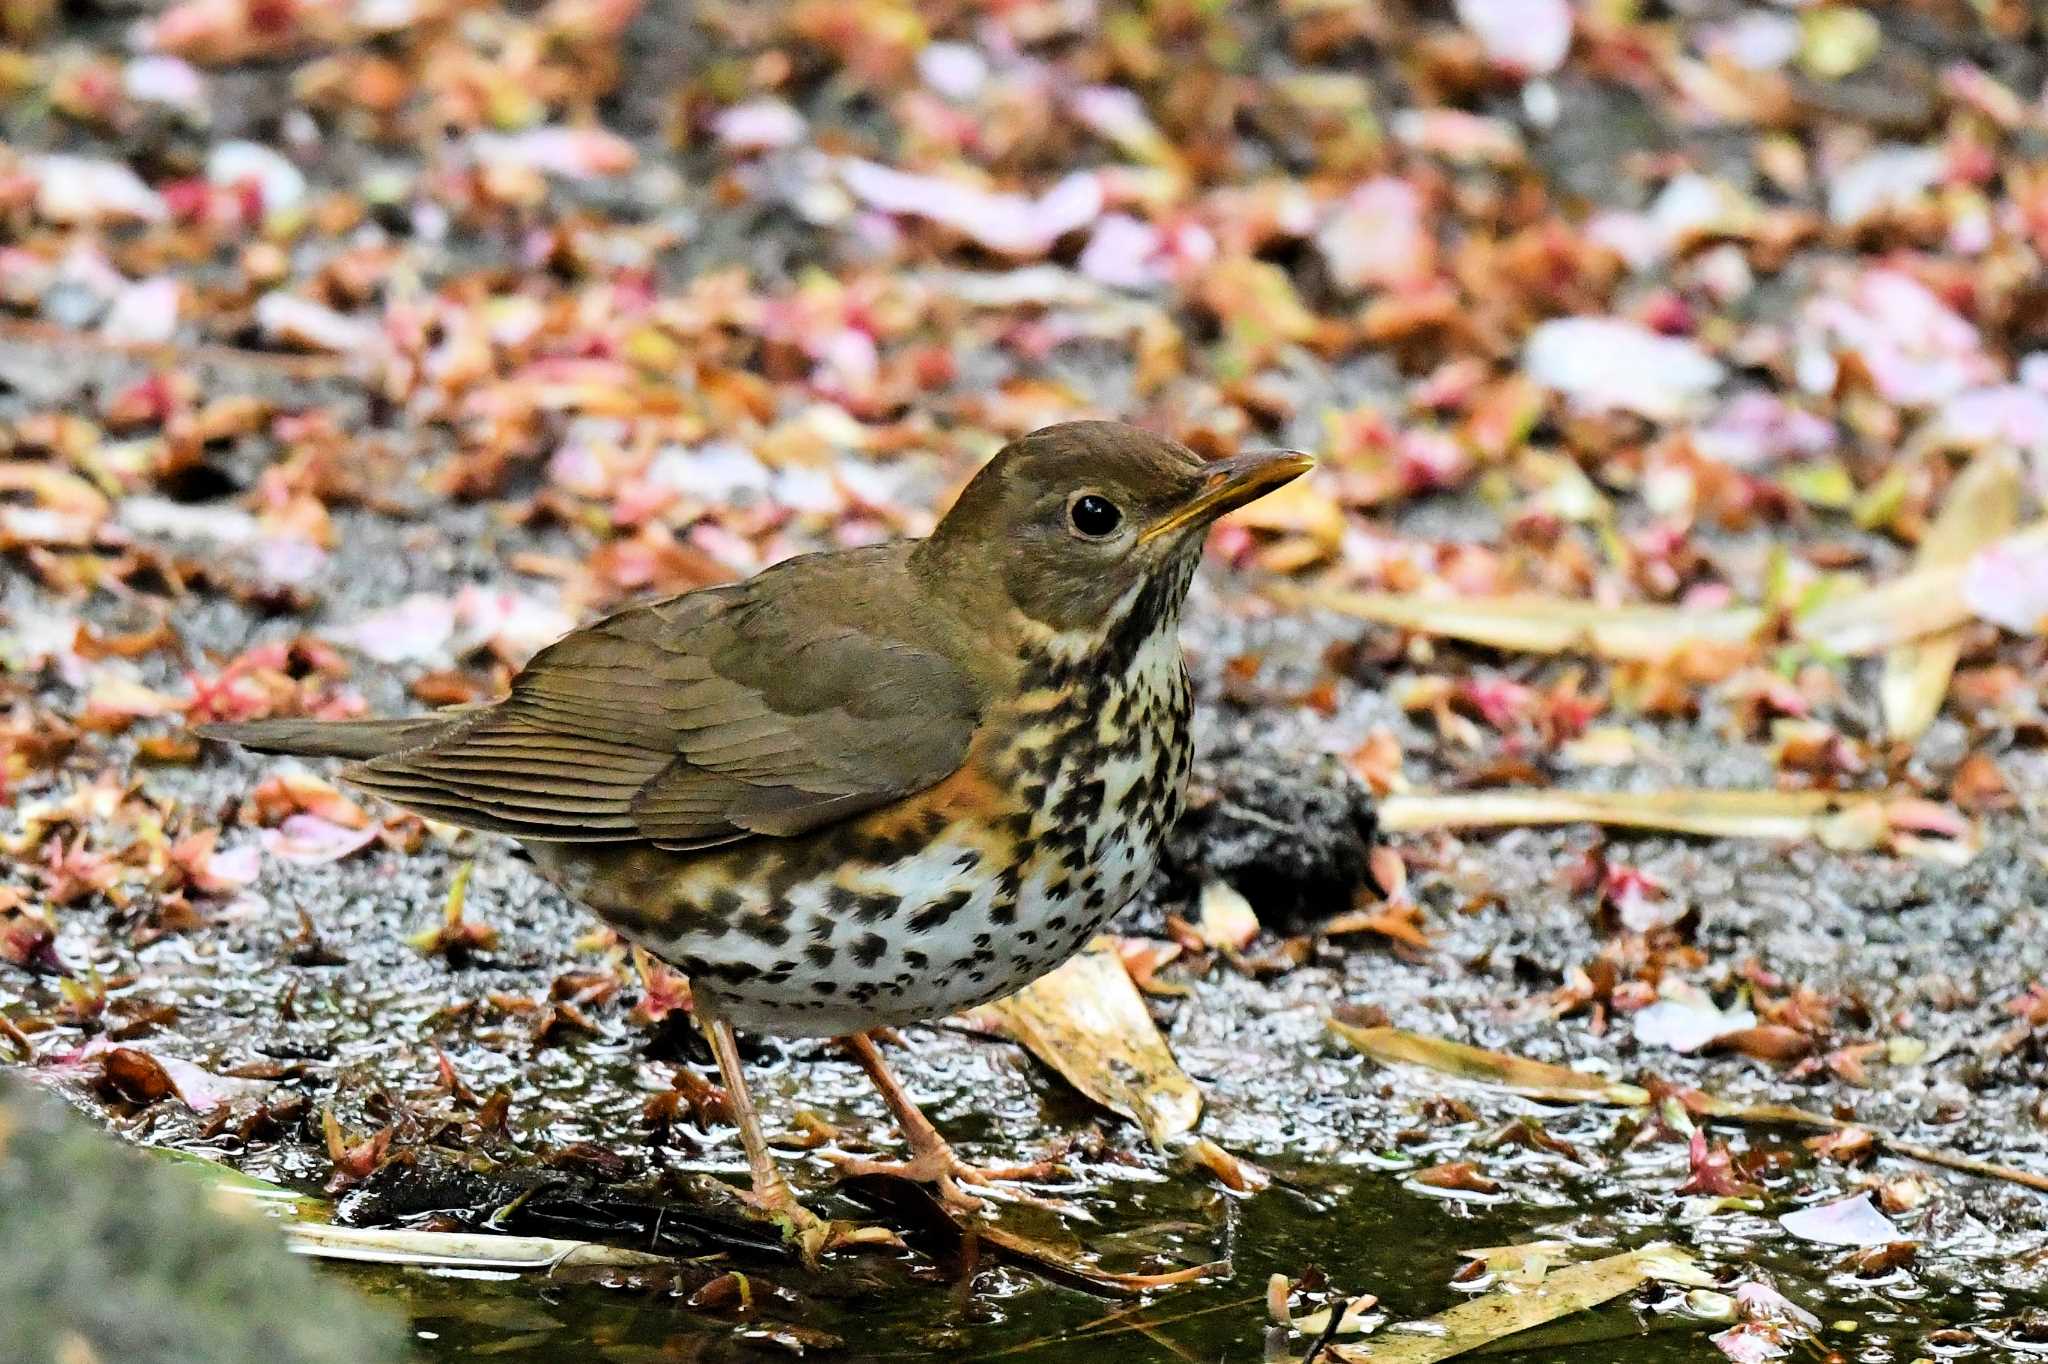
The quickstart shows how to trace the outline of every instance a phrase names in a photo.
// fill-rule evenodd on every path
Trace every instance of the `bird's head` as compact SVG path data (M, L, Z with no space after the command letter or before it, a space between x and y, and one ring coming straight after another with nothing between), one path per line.
M1112 629L1137 609L1173 621L1209 527L1218 517L1292 480L1312 466L1310 456L1292 451L1261 451L1207 463L1179 444L1120 422L1080 421L1045 427L1006 446L973 478L920 552L934 571L995 590L1019 613L1058 635Z

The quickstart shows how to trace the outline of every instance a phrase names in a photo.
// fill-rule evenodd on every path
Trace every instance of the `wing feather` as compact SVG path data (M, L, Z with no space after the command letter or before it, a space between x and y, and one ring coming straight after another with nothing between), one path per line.
M510 697L432 743L358 763L345 774L362 787L434 818L527 839L565 842L643 840L686 850L757 836L792 836L908 795L946 777L963 762L979 715L978 692L962 668L930 648L893 636L887 623L904 619L902 605L876 599L894 579L878 571L863 598L814 562L796 561L741 584L630 608L544 649L515 681Z

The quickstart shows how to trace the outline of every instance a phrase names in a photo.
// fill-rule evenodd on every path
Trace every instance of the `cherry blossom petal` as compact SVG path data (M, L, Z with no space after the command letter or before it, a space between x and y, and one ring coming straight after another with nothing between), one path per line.
M1784 1231L1802 1240L1833 1246L1864 1247L1890 1244L1907 1238L1876 1208L1869 1193L1850 1198L1805 1208L1781 1216L1778 1220Z

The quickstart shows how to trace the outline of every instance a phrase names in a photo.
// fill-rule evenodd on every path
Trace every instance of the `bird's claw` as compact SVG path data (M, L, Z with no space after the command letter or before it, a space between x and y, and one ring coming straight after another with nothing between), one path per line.
M863 1225L821 1217L799 1200L786 1182L779 1182L765 1190L744 1193L740 1196L750 1207L781 1229L785 1241L795 1246L807 1267L815 1269L824 1254L837 1249L881 1245L901 1247L901 1238L887 1228Z
M1001 1188L997 1181L1040 1181L1050 1178L1060 1169L1057 1161L1049 1159L1026 1165L980 1167L961 1160L949 1145L942 1144L916 1151L908 1160L876 1160L835 1152L831 1158L844 1176L879 1175L900 1178L929 1186L944 1206L963 1213L980 1212L989 1200L1040 1204L1057 1209L1057 1204L1014 1189ZM963 1185L974 1185L985 1197L969 1192Z

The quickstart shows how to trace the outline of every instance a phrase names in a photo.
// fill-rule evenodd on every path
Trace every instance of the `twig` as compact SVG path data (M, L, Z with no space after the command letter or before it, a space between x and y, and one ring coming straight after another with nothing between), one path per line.
M1121 1319L1147 1310L1154 1304L1136 1303L1120 1307L1091 1323L1074 1329L1040 1337L972 1358L978 1360L996 1359L1034 1351L1056 1343L1062 1344L1139 1330L1137 1325ZM1145 1327L1155 1329L1223 1311L1237 1310L1263 1299L1263 1293L1256 1293L1149 1321Z
M1945 1168L2015 1183L2043 1192L2048 1192L2048 1176L2011 1166L1994 1163L1874 1133L1879 1145L1895 1154Z
M1314 1364L1316 1359L1332 1341L1356 1298L1348 1295L1331 1308L1329 1317L1323 1329L1311 1343L1299 1364Z
M4 1013L0 1013L0 1037L4 1037L18 1049L25 1060L35 1060L35 1050L31 1038L24 1032Z

